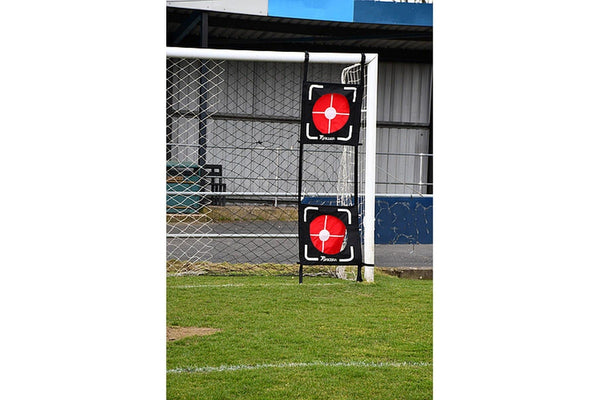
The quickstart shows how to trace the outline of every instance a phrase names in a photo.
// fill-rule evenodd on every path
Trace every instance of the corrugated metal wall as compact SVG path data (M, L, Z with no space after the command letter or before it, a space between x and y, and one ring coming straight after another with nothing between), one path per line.
M431 65L398 63L380 63L378 80L378 115L377 160L376 193L407 194L426 193L428 157L420 154L428 154L431 93L432 72Z

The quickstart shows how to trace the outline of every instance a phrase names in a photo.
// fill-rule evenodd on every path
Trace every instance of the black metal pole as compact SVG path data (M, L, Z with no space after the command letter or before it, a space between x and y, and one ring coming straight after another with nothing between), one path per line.
M298 230L299 236L298 234L299 241L298 246L300 247L301 243L300 242L300 229L301 217L300 213L301 207L302 179L303 173L302 175L303 157L303 145L300 141L299 146L299 157L298 180L298 195L297 199L298 217ZM299 284L303 284L303 266L300 262L299 269Z
M359 145L357 144L354 148L354 185L355 207L358 212L359 204L358 190L359 180L359 150L358 152ZM361 56L361 65L360 76L359 80L360 86L364 91L364 75L365 55L364 52ZM361 253L361 257L357 264L357 282L363 282L362 273L362 268L363 264L362 255L362 250ZM362 243L359 244L362 245Z
M433 154L433 94L433 78L430 85L432 85L431 92L430 106L429 125L428 154ZM427 183L430 183L432 185L427 185L426 192L428 194L433 194L433 157L429 155L427 166Z
M300 215L302 195L302 188L303 166L303 144L301 140L299 142L299 153L298 176L298 195L297 199L298 215L298 233L299 241L298 245L300 250L301 243L300 242L300 231L301 215ZM302 104L304 84L307 80L308 69L309 55L308 51L305 51L305 57L303 67L303 78L301 96L301 104ZM299 268L299 284L303 284L303 265L300 261ZM302 135L302 127L300 124L300 135Z

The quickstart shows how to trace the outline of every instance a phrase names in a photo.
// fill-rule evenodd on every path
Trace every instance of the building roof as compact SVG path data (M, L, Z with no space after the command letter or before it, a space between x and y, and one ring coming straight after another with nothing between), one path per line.
M202 15L207 21L206 26L208 41L205 45L210 48L296 51L355 52L378 52L381 61L432 62L432 51L433 31L431 26L345 22L289 18L167 7L167 46L184 47L202 47Z

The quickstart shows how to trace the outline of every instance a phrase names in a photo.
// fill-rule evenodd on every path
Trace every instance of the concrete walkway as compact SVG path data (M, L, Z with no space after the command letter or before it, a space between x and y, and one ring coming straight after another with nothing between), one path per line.
M375 245L375 265L378 267L399 267L422 268L433 268L433 244L421 244L419 245Z

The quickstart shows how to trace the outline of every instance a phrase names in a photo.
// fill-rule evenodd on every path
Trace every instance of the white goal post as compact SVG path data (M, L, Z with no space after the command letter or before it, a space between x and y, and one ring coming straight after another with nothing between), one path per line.
M363 234L364 242L363 253L365 268L363 277L366 282L374 282L374 257L375 245L374 241L375 215L375 182L376 160L376 138L378 59L378 55L373 53L365 53L365 63L367 71L366 88L366 125L363 133L365 158L364 179L364 201ZM186 48L168 47L166 57L209 60L217 60L300 63L305 62L305 52L260 51L199 48ZM358 53L330 53L310 52L309 63L350 64L361 62L362 54Z

